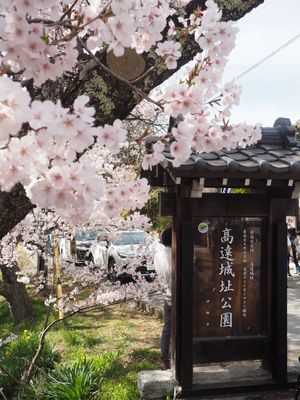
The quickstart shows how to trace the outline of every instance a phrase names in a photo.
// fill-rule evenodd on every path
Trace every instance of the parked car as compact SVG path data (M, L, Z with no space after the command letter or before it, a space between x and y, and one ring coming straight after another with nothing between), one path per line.
M117 239L111 242L108 247L108 273L114 278L122 280L128 280L132 279L132 275L125 270L131 258L138 258L139 254L141 254L150 238L149 234L143 231L120 231L117 235ZM151 280L155 271L152 266L148 267L145 260L142 260L140 264L135 269L136 272L140 272L146 279ZM123 265L124 272L120 274L116 273L116 265Z
M84 264L87 260L87 256L89 252L89 250L95 240L97 236L97 231L93 230L77 230L75 234L75 265Z
M73 239L62 238L59 243L60 255L62 260L75 263L75 265L82 265L86 263L90 248L97 236L97 231L91 230L78 229L75 234Z

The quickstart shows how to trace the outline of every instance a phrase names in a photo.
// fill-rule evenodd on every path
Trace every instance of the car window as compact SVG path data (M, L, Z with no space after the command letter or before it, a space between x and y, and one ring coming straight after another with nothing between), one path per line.
M147 233L145 232L125 232L121 234L121 235L118 239L113 242L116 245L122 245L139 244L145 241L147 236Z
M91 241L96 239L97 233L96 231L90 230L86 230L84 231L76 231L75 238L78 241Z

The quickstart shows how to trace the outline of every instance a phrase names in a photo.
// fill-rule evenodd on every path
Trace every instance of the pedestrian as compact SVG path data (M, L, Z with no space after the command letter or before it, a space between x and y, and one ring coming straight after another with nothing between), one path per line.
M165 287L164 310L164 323L161 335L160 342L161 357L163 369L170 369L170 357L169 353L170 349L171 329L171 284L172 262L172 253L171 249L172 243L172 228L168 228L161 232L161 236L160 243L154 257L154 267L158 275Z
M295 228L291 228L287 231L289 232L289 237L291 245L291 257L293 262L294 262L296 270L296 273L299 274L300 272L300 267L298 263L298 260L297 253L296 249L299 244L298 238L296 233L296 229Z
M299 265L300 255L300 231L297 231L296 234L297 236L295 241L296 251L297 261L298 259L298 263Z
M290 264L290 259L292 252L291 246L291 242L289 237L289 233L288 231L287 238L287 275L290 277L291 276L289 262Z

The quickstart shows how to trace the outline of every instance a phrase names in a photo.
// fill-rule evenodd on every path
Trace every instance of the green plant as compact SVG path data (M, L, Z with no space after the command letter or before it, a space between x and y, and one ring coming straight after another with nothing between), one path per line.
M75 332L69 331L65 331L63 332L63 336L65 343L69 346L77 346L81 345L81 337L76 334Z
M74 363L70 366L61 364L53 371L49 375L46 381L43 392L43 400L92 400L99 391L103 377L99 373L96 363L91 359L85 359Z
M158 214L159 204L159 193L166 191L164 190L166 189L158 188L151 188L149 194L150 194L150 198L142 210L142 214L146 214L150 219L152 222L153 226L153 230L157 231L161 231L170 226L172 222L172 218L171 217L161 216Z
M7 345L0 348L0 364L13 376L17 379L20 380L24 372L28 367L38 347L39 341L39 335L36 333L32 333L27 330L24 330L23 335L18 337L16 340ZM47 373L50 370L54 368L55 362L59 360L58 353L53 350L48 341L46 340L44 350L36 365L36 371ZM7 397L11 398L13 394L19 389L17 384L6 374L0 372L0 387L2 387Z

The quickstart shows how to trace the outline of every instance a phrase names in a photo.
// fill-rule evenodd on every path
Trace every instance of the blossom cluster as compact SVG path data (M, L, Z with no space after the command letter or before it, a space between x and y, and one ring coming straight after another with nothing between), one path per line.
M1 59L2 63L10 67L12 71L17 72L24 70L22 74L27 78L33 78L38 85L44 82L48 79L54 79L62 74L62 71L70 71L76 63L79 52L75 49L76 45L76 38L74 37L67 40L63 40L66 35L71 33L71 28L63 28L57 29L55 25L51 24L51 20L59 17L63 11L63 7L71 5L72 1L65 0L61 3L50 0L20 1L22 0L4 0L1 4L5 12L0 25L0 35L2 40L0 41ZM36 23L41 20L48 21L48 24Z
M124 48L134 47L138 53L148 52L156 43L162 39L161 33L166 25L166 18L171 14L171 9L167 0L149 0L145 1L129 0L111 0L111 7L112 15L104 19L95 19L103 7L101 8L98 1L91 1L90 6L85 9L85 21L96 20L88 25L88 29L93 31L93 35L88 39L88 45L90 49L101 48L105 42L109 44L108 51L112 50L116 56L121 56L124 52Z
M95 168L86 160L82 159L76 160L77 155L98 140L99 144L106 147L111 153L115 153L128 134L121 126L121 122L116 120L113 125L107 125L97 128L93 126L95 109L86 105L90 99L86 96L80 96L75 100L72 110L62 107L60 102L54 103L50 101L43 102L36 100L30 103L30 98L27 92L18 82L14 82L4 75L0 79L0 117L0 168L0 183L3 190L10 190L16 183L21 182L24 186L28 195L34 203L43 208L54 208L62 215L67 216L74 220L85 217L94 208L94 200L104 198L106 202L104 209L110 214L116 209L116 203L119 212L129 204L129 209L134 209L143 204L143 200L147 199L148 187L145 180L132 180L128 183L125 179L118 188L106 188L103 177L97 176ZM25 122L29 123L30 129L26 136L19 135L19 131Z
M117 56L123 55L125 48L133 47L138 53L154 51L170 69L177 68L177 61L181 55L181 47L191 34L202 50L194 59L193 66L189 68L187 76L166 89L156 103L168 116L182 119L181 123L153 146L153 154L144 156L143 167L147 169L164 160L163 152L165 144L169 143L173 166L178 166L186 160L194 149L201 152L249 145L260 137L259 127L251 127L245 124L231 128L228 120L233 105L238 104L240 89L234 82L225 85L222 91L217 90L228 56L234 45L236 30L232 23L221 21L221 13L213 0L208 0L204 11L199 8L186 17L176 16L179 23L175 25L171 17L185 1L153 0L70 1L55 2L51 0L26 1L20 0L5 0L2 5L4 10L0 26L0 49L3 66L27 78L33 78L36 85L52 79L73 68L77 60L76 37L81 35L90 50L105 49L112 52ZM125 168L123 178L116 186L105 173L98 174L93 166L80 156L97 143L112 154L117 154L128 136L120 120L97 128L94 125L95 108L88 106L89 98L84 95L78 97L71 108L63 108L60 102L33 100L20 83L3 74L0 78L0 185L3 190L9 190L18 182L22 183L30 200L42 208L54 208L57 212L73 221L84 218L91 213L97 200L104 214L111 216L126 209L133 210L142 206L148 198L148 187L145 180L132 178Z
M20 0L5 0L1 3L5 12L0 25L0 47L2 62L15 72L21 72L24 77L33 78L36 84L41 84L48 79L56 79L65 71L71 71L77 60L76 38L79 33L82 37L89 36L87 46L92 50L108 46L108 51L113 51L116 56L124 55L124 48L135 48L138 53L148 52L158 41L162 40L162 32L166 25L167 17L171 14L172 9L168 0L149 0L145 1L125 0L100 1L96 0L73 2L73 0L65 0L58 2L51 0L24 1ZM169 56L166 61L171 68L176 61Z
M192 151L201 152L217 151L223 148L232 149L241 146L245 147L254 143L261 138L260 126L250 126L245 123L230 127L229 120L233 106L239 104L240 92L240 86L234 81L225 84L223 90L218 89L230 53L233 48L237 31L232 22L225 22L221 21L222 14L213 0L207 0L205 11L197 11L187 18L178 18L183 26L184 35L189 32L203 51L197 54L193 61L193 66L188 68L186 78L181 80L176 84L169 85L162 94L159 99L164 106L165 113L180 120L176 127L153 146L153 152L144 156L143 169L151 168L164 159L163 152L165 148L166 137L171 137L169 144L171 160L174 167L178 167L188 159ZM174 35L176 30L171 20L169 24L169 35Z

